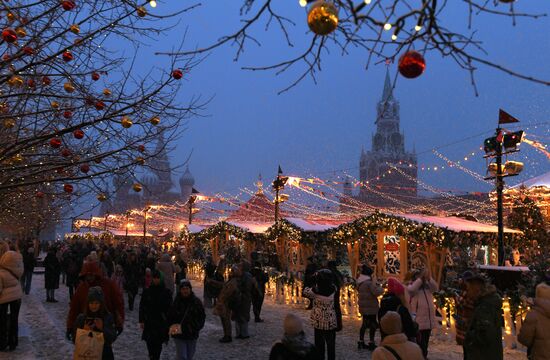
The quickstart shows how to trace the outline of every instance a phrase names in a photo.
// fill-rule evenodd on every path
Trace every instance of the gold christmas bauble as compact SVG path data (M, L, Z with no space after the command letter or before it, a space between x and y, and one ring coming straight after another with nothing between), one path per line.
M74 24L70 26L70 31L75 34L79 34L80 33L80 29L78 24Z
M72 93L75 89L74 85L72 83L68 82L64 84L64 90L69 93Z
M126 116L124 116L121 121L121 125L125 128L130 128L133 124L131 120Z
M20 27L19 27L15 29L16 33L19 38L22 38L26 36L27 34L26 30L24 28Z
M112 93L110 89L106 88L103 90L103 94L108 97L109 95L110 97Z
M160 122L160 118L157 116L154 117L150 119L150 123L155 126L159 124Z
M8 85L12 87L19 87L23 86L24 82L24 81L21 76L15 75L8 80Z
M328 35L336 29L338 25L338 11L336 7L332 2L328 2L323 0L318 0L312 6L308 13L307 19L308 25L312 32L319 35Z
M7 16L8 22L12 23L13 22L17 19L16 18L14 14L12 13L8 13Z
M147 12L145 8L141 6L137 8L137 15L140 17L145 17L147 14Z
M12 158L13 162L18 163L24 162L23 161L24 159L22 155L21 154L17 154Z
M145 159L142 157L137 157L136 159L136 163L138 163L140 165L145 165Z
M132 187L135 192L140 192L142 189L142 185L138 183L134 183Z
M58 109L60 105L59 104L57 101L52 101L51 103L51 107L55 109Z
M104 194L102 193L97 195L97 199L102 202L103 200L104 202L107 198L108 197Z
M15 127L16 122L15 121L13 118L6 118L8 119L4 119L3 124L4 128L10 129L14 127Z

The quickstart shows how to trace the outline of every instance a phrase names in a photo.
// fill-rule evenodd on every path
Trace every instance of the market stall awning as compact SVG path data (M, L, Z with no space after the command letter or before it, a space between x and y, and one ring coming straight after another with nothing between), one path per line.
M99 236L103 233L109 233L115 236L121 237L126 236L126 231L124 230L108 230L106 231L97 231L75 232L67 233L66 232L65 237L77 236L85 236L88 234L95 237ZM143 237L143 232L130 231L127 233L128 237ZM149 233L146 233L146 237L152 237L153 235Z
M300 218L293 218L289 217L284 219L299 228L303 231L310 232L321 232L333 229L346 222L347 221L333 220L312 220Z
M273 225L273 223L263 222L255 222L233 221L227 221L227 223L240 228L254 234L258 234L263 233L271 226Z
M405 218L406 219L420 223L430 223L437 227L457 232L470 232L493 233L498 233L498 227L494 225L477 222L455 217L445 217L433 216L418 214L392 214L392 215ZM504 233L512 233L521 234L522 232L518 230L504 227Z
M207 228L207 226L194 224L191 224L187 225L188 232L191 234L199 233L200 232L206 228Z

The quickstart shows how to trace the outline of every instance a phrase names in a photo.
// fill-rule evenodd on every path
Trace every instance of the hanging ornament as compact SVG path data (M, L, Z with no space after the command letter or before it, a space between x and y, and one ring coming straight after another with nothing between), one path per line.
M80 29L78 24L74 24L70 26L70 31L73 33L78 35L80 33Z
M35 195L37 198L43 198L45 195L43 192L39 191L37 191Z
M338 10L332 2L328 2L323 0L317 0L312 6L308 13L307 19L308 25L311 31L318 35L327 35L333 32L337 28L338 24Z
M18 27L15 29L16 35L17 33L18 38L23 38L27 36L27 34L26 30L22 27Z
M74 138L78 139L82 139L84 136L84 131L80 129L77 129L73 131L73 134Z
M107 196L105 194L101 193L102 194L98 194L97 197L98 201L102 202L106 200L107 200Z
M96 81L100 79L100 77L99 73L95 72L94 71L91 75L92 80Z
M415 78L419 76L424 72L426 65L424 57L418 52L413 50L409 50L400 57L398 64L398 68L401 75L405 77L410 79Z
M66 1L62 1L61 5L62 7L65 11L69 11L73 10L76 6L76 4L74 1L70 0L64 0Z
M160 122L160 118L157 116L154 117L150 119L150 123L155 126L157 126Z
M139 145L138 147L138 151L142 152L143 153L144 153L146 149L144 145Z
M60 105L57 101L52 101L51 103L51 107L55 109L57 109L61 106Z
M15 15L12 13L8 13L7 15L7 19L9 23L11 23L15 21L16 19Z
M18 163L20 163L24 161L24 159L22 155L21 154L17 154L12 158L13 162Z
M106 88L103 90L103 94L108 97L111 96L112 93L110 89Z
M63 112L63 116L65 119L69 119L72 118L72 114L73 115L71 111L69 110L67 110Z
M94 159L94 161L96 164L100 164L102 162L102 158L100 157L98 157Z
M43 76L42 80L42 84L47 86L51 84L51 79L47 76Z
M136 163L143 166L144 164L145 166L145 159L142 157L137 157L136 159Z
M70 151L68 148L64 148L63 150L62 148L61 155L64 157L68 157L72 155L71 149Z
M105 107L105 103L102 101L97 101L95 104L95 106L96 110L100 111L104 109Z
M4 119L3 124L4 128L10 129L14 127L15 127L16 122L15 121L13 118L6 118L8 119Z
M88 173L90 170L90 166L87 164L82 164L80 167L81 172L86 173Z
M147 14L147 12L145 8L141 6L137 8L137 15L140 17L145 17Z
M64 84L64 90L69 93L70 93L74 92L75 88L70 82L68 82Z
M24 47L23 49L23 53L26 55L33 55L35 52L33 48L31 47Z
M11 61L11 57L10 54L5 54L2 56L2 60L5 62L7 62Z
M13 75L8 81L8 85L12 86L13 87L19 87L23 86L24 82L23 78L17 75Z
M62 57L65 62L69 62L73 60L74 56L73 55L70 51L66 50L62 55Z
M68 193L72 193L73 191L73 185L69 184L64 184L64 191Z
M32 89L34 89L36 87L36 83L35 83L34 79L30 79L28 80L27 81L27 86Z
M61 139L57 138L52 138L49 143L52 148L59 148L61 145L62 144Z
M172 77L177 80L179 80L183 77L183 73L182 70L178 69L174 69L172 73Z
M77 45L81 45L84 39L80 38L78 38L78 37L74 39L73 44L79 46Z
M11 28L7 28L2 31L2 39L8 43L13 43L17 40L17 36L16 32L12 29Z
M134 183L132 187L135 192L140 192L142 189L142 185L138 183Z
M121 125L125 128L130 128L133 124L131 120L126 116L125 115L121 121Z

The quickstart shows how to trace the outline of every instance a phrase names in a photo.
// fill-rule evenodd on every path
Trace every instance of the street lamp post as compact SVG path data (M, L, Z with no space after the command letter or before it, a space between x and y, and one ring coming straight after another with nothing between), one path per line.
M284 176L282 176L282 170L280 166L278 168L278 173L276 179L273 181L272 186L275 192L275 197L274 201L275 207L275 222L277 225L279 218L279 203L282 202L280 198L280 191L284 189L284 185L285 185L288 179L288 177Z
M192 224L193 210L193 206L197 199L197 196L193 194L191 195L190 196L188 202L189 210L188 208L189 213L188 220L188 224L190 225Z
M129 221L130 211L127 211L126 214L126 233L125 235L126 239L126 243L128 243L128 235Z

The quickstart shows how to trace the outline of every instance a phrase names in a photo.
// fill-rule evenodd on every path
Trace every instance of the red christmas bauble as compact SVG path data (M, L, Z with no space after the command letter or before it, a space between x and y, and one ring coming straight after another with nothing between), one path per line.
M175 69L172 73L172 77L177 80L181 79L183 76L183 72L179 69Z
M62 167L60 167L56 169L56 172L59 174L63 174L65 171L66 170Z
M62 57L65 62L69 62L73 60L74 57L73 56L71 52L67 50L68 51L65 51L62 55Z
M76 6L76 4L74 1L70 0L65 0L67 1L62 1L61 5L64 10L69 11L73 10Z
M35 88L36 86L34 79L28 79L27 82L27 86L30 88Z
M11 58L10 54L5 54L2 56L2 60L5 62L9 62L11 59Z
M96 81L100 79L100 77L99 73L95 72L93 72L91 76L92 80Z
M35 52L33 48L31 47L25 47L24 46L23 51L26 55L33 55Z
M89 96L87 96L85 100L85 105L88 106L94 106L96 101L93 97Z
M12 29L11 28L7 28L2 31L2 36L3 40L9 43L12 43L16 41L17 40L17 36L16 32Z
M51 79L47 76L43 76L42 80L42 84L47 86L51 84Z
M417 51L412 50L403 54L400 58L398 64L398 68L401 75L405 77L410 79L415 78L421 75L425 71L426 63L424 57Z
M73 131L73 136L77 139L82 139L84 137L84 133L83 130L79 129L77 129Z
M71 118L73 114L72 113L71 111L67 110L63 113L64 118L69 119Z
M50 146L53 148L59 148L61 145L62 144L61 139L57 138L52 138L50 141Z
M138 151L143 152L141 153L145 152L146 149L144 145L139 145L138 147Z
M69 149L65 148L61 151L61 155L64 157L68 157L72 155L72 153Z
M43 192L39 191L36 192L36 197L39 198L43 198L45 195Z
M80 166L80 170L84 173L88 173L90 169L90 166L87 164L83 164Z
M99 111L104 109L105 107L105 103L102 101L97 101L95 104L95 109Z
M103 161L102 160L99 156L98 158L94 159L94 162L98 164L99 164Z
M64 191L68 193L72 193L73 191L73 185L69 184L64 184Z

